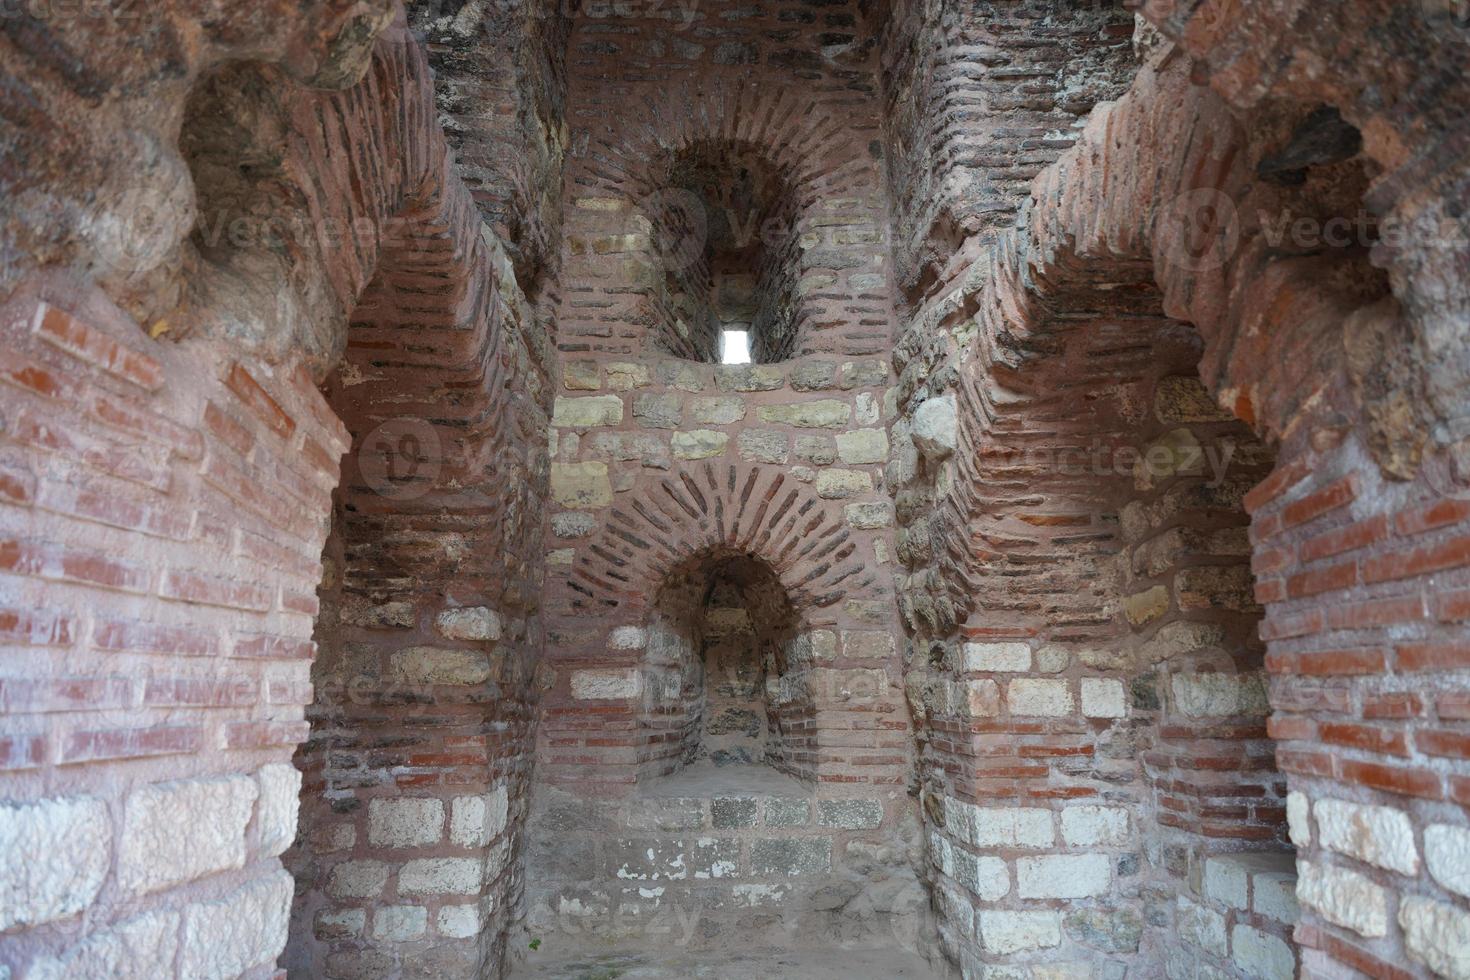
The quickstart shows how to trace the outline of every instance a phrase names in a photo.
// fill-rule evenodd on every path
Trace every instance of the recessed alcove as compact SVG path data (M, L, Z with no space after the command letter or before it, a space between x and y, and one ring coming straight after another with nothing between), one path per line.
M713 551L684 563L669 574L658 594L649 630L648 666L653 697L643 723L654 749L640 780L698 779L706 773L723 785L744 778L758 782L780 772L797 779L810 778L810 762L804 750L811 714L804 683L788 671L790 645L798 641L798 616L779 580L766 562L738 552Z
M712 553L685 563L669 575L659 592L649 631L648 666L654 698L644 721L654 749L640 780L666 778L686 769L723 770L768 769L810 779L810 760L806 752L812 705L803 680L788 669L790 646L798 640L798 617L778 579L763 561L737 553Z
M653 167L655 189L644 198L656 259L661 268L662 300L654 342L659 349L684 358L712 363L746 363L727 359L732 334L744 334L748 361L771 364L794 356L800 305L796 293L800 256L799 209L784 174L751 146L707 139L671 153Z

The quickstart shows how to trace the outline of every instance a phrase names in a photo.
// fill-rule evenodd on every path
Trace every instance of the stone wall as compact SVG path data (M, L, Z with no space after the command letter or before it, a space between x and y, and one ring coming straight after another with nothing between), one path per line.
M1145 1L1141 32L1115 4L819 2L537 5L329 0L237 5L85 5L13 5L0 16L0 348L0 851L0 969L24 976L271 976L292 928L291 968L331 976L495 974L535 929L564 945L617 943L924 944L928 898L951 966L982 978L1465 976L1470 917L1465 628L1470 591L1464 436L1467 314L1464 18L1451 2ZM790 627L765 640L768 765L747 785L692 784L715 700L698 684L705 627L659 620L661 594L734 558L762 567L791 609ZM720 328L739 323L757 333L755 367L712 366Z
M463 0L407 0L408 24L427 52L435 74L436 102L457 171L513 263L518 284L534 301L555 276L560 244L562 167L568 140L565 118L565 65L571 5L504 0L488 3Z
M335 501L316 635L319 649L312 673L311 735L296 759L305 774L302 839L286 860L298 880L289 967L301 976L474 975L506 963L506 934L520 901L520 829L529 788L534 698L531 681L540 650L540 559L545 479L545 334L518 289L509 259L480 228L468 194L452 187L446 208L415 219L388 249L352 320L346 356L325 387L328 399L351 432L355 449Z
M277 859L295 837L299 775L289 760L306 731L301 707L310 697L311 631L327 506L347 436L303 368L242 363L226 345L202 341L156 345L104 296L60 283L18 293L4 308L1 402L4 416L0 564L4 576L3 643L18 657L1 681L0 766L6 801L0 808L1 963L7 972L40 977L270 976L285 939L292 882Z
M856 3L816 6L794 1L762 7L722 0L694 5L608 5L582 11L574 22L567 59L569 150L558 346L569 357L593 352L625 360L657 350L709 360L713 348L700 337L709 272L701 268L707 247L723 228L744 247L758 247L773 267L761 272L766 295L791 297L771 357L826 353L848 358L878 356L889 349L891 316L879 104L876 95L874 43L860 26ZM713 199L699 193L707 173L734 182L752 179L751 192Z
M1063 3L1052 0L1008 0L979 4L948 4L931 0L891 0L875 15L883 28L881 48L887 176L893 207L893 254L899 285L910 297L920 296L956 270L946 268L953 253L972 235L988 239L1011 224L1033 178L1074 141L1078 127L1096 104L1123 94L1136 65L1132 47L1134 16L1117 3Z
M198 192L196 237L181 253L195 273L182 295L165 290L148 302L181 303L147 332L99 293L57 276L14 294L4 335L18 427L6 427L8 481L7 642L61 653L45 679L8 676L6 823L15 854L77 853L86 870L24 862L7 871L4 964L38 976L272 976L288 932L293 885L278 859L297 834L297 793L305 795L303 841L291 859L303 908L293 964L336 942L346 954L325 971L339 976L411 953L433 906L431 976L448 962L500 963L519 885L516 843L529 750L531 665L540 640L535 609L548 394L546 335L521 296L509 262L452 173L432 109L426 64L400 23L372 51L371 72L341 96L315 94L277 78L267 64L215 68L174 116ZM390 608L413 588L392 581L394 567L439 593L414 596L438 642L408 649L335 632L340 609L360 625L378 592ZM170 274L170 223L110 243L139 281ZM459 863L396 850L418 843L416 820L439 804ZM383 850L401 861L398 898L362 890ZM301 861L318 850L347 858L359 790L364 794L356 869ZM528 558L510 575L465 565L475 546ZM322 395L315 382L347 337L346 312L356 306L351 355ZM311 700L319 738L305 750L306 784L288 757L309 731L301 708ZM356 445L330 543L331 494L349 439ZM470 901L447 901L461 863L481 869ZM311 915L336 885L348 899L328 924ZM470 676L497 652L500 689ZM394 754L406 728L425 735L414 756ZM315 752L325 741L340 749L324 767ZM436 689L452 657L463 670ZM522 494L498 493L507 478Z
M1098 306L1159 296L1162 313L1193 323L1202 341L1198 373L1215 400L1280 446L1273 475L1237 500L1250 512L1255 599L1262 607L1276 761L1290 788L1285 807L1300 860L1301 923L1291 931L1304 975L1334 975L1342 963L1376 976L1453 971L1449 942L1461 914L1418 858L1453 838L1457 822L1411 842L1435 820L1414 801L1453 799L1452 777L1431 746L1454 729L1432 727L1422 694L1402 702L1380 687L1388 657L1433 649L1447 622L1410 583L1458 566L1450 541L1456 508L1443 454L1411 465L1425 434L1404 414L1385 412L1382 399L1413 399L1415 379L1384 353L1422 327L1408 322L1354 240L1324 251L1306 235L1275 236L1270 222L1284 212L1318 228L1358 206L1370 166L1305 107L1269 102L1253 118L1249 139L1209 93L1183 85L1180 62L1165 47L1142 72L1125 99L1093 115L1077 146L1039 176L1022 223L988 249L956 288L913 316L917 341L900 341L899 423L923 443L958 444L957 460L972 460L980 437L1006 435L1006 414L1027 396L1021 369L1058 361L1057 327L1095 318ZM1285 916L1254 899L1256 874L1284 875L1279 856L1219 858L1222 840L1187 861L1171 857L1166 834L1154 872L1177 876L1175 909L1145 906L1155 922L1187 938L1163 960L1178 977L1205 970L1289 976L1293 966ZM937 547L919 552L899 592L912 626L938 664L955 663L954 634L988 597L971 605L975 568L1017 552L1014 537L967 533L977 497L947 467L931 468L915 454L897 479L900 555L909 561L911 526ZM1256 804L1221 806L1159 794L1159 820L1197 836L1279 840L1280 785L1260 763L1259 684L1238 673L1207 675L1156 692L1164 739L1209 733L1194 723L1172 737L1167 717L1183 707L1215 704L1236 714L1217 749L1229 779ZM1001 951L985 944L986 907L963 893L940 892L948 937L982 963ZM1088 920L1084 932L1050 925L1029 932L1033 973L1047 969L1098 925ZM1208 607L1247 613L1238 556L1207 577ZM1303 807L1327 798L1329 818L1368 827L1353 844L1321 845ZM908 682L926 711L972 692L912 667ZM1181 783L1173 752L1142 757L1152 782ZM1184 611L1186 568L1157 597ZM1145 572L1166 538L1154 538L1131 554ZM951 842L934 842L938 859L969 875ZM1287 158L1302 164L1291 178L1258 180ZM1144 613L1153 588L1144 576L1130 606ZM1133 548L1152 534L1120 513ZM1033 846L1053 840L1054 827L1037 817ZM1137 160L1160 160L1156 180L1136 176ZM1384 635L1420 637L1425 645L1383 647ZM949 813L951 800L925 804L932 822ZM1444 670L1452 661L1428 653L1423 670ZM1122 600L1119 583L1084 579ZM1092 857L1100 896L1108 866ZM993 893L1012 887L993 864ZM1053 428L1075 411L1035 421ZM975 363L992 365L970 389ZM1052 701L1066 708L1071 692L1056 690ZM1022 664L1021 649L994 655ZM943 737L920 724L921 742ZM1020 835L1019 816L1000 826ZM1417 534L1442 535L1415 547Z
M631 784L680 752L664 738L663 707L680 703L681 683L649 636L656 596L685 563L723 555L751 555L772 570L793 609L799 633L821 637L793 647L786 682L803 673L815 705L819 735L808 770L824 781L903 784L908 760L896 654L891 632L891 595L881 567L892 558L885 537L893 515L881 488L881 462L888 450L881 405L889 371L884 360L849 361L809 358L776 365L718 366L651 358L640 361L565 359L552 422L552 512L549 525L546 599L549 679L539 732L541 776L549 782Z

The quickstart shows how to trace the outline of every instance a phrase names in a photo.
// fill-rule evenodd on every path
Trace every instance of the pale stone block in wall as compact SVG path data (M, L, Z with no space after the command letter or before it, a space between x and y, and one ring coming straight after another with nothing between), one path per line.
M947 393L938 397L927 399L913 413L910 425L910 437L917 448L926 458L936 461L945 459L952 455L958 445L958 424L956 400L953 393Z
M796 436L794 452L797 458L818 465L829 465L837 461L836 443L831 436L809 434Z
M1387 934L1387 898L1385 890L1363 875L1348 870L1299 859L1297 894L1299 901L1315 910L1328 921L1370 938L1381 937Z
M757 839L751 843L750 858L752 872L759 875L769 874L795 876L829 872L831 865L832 839L825 837L815 838L789 838Z
M564 361L563 368L563 385L568 390L598 390L600 386L597 362L590 360Z
M1058 679L1019 678L1010 682L1007 688L1007 702L1010 713L1014 715L1056 717L1070 714L1075 709L1074 701L1067 681Z
M1176 710L1189 717L1262 716L1268 713L1268 707L1265 678L1261 673L1240 674L1211 672L1175 674L1170 679Z
M595 509L610 505L612 501L612 489L606 464L601 462L555 463L551 463L551 488L554 501L561 506L573 509Z
M767 827L792 827L805 825L810 818L810 801L802 799L786 799L777 798L764 801L763 820Z
M594 454L621 461L639 461L642 466L663 469L670 467L668 445L660 435L643 432L613 431L599 431L589 435L589 443Z
M470 606L443 610L436 618L436 628L442 636L452 639L481 642L493 642L502 638L503 626L499 614L486 606Z
M788 460L790 439L784 432L762 429L745 429L739 433L737 441L737 451L742 458L752 462L783 463Z
M1290 946L1281 938L1244 924L1235 924L1231 934L1232 960L1249 975L1266 980L1292 980L1296 975L1296 964Z
M881 825L883 817L883 806L878 800L863 799L829 800L818 801L818 824L824 827L843 829L874 829Z
M1154 586L1146 590L1124 597L1121 604L1126 617L1135 626L1142 625L1155 619L1167 612L1169 605L1169 592L1164 586Z
M746 415L746 406L744 400L736 397L722 396L712 396L692 399L690 405L690 417L693 422L711 425L729 425L741 421Z
M398 847L424 846L437 843L443 838L445 819L445 801L435 798L376 798L369 801L368 826L369 842L375 846Z
M399 684L420 685L471 685L482 684L493 676L490 658L483 651L423 646L414 646L394 651L390 654L389 671L391 679Z
M710 429L699 429L673 433L670 446L675 457L682 459L693 460L711 458L723 454L728 444L730 437L728 433Z
M1447 889L1461 895L1470 896L1470 830L1462 827L1440 824L1433 824L1424 830L1424 844L1426 864L1432 877Z
M172 964L176 954L180 915L172 912L154 912L131 919L95 933L58 957L44 957L34 962L25 974L26 980L81 980L87 978L114 980L157 980L161 965Z
M640 627L632 626L622 626L613 630L610 636L608 644L609 649L620 650L643 649L647 644L647 632Z
M883 659L894 656L896 652L895 638L891 632L878 630L843 630L841 634L843 654L849 658L864 659Z
M954 872L954 864L953 855L957 849L947 838L937 831L931 831L929 835L929 855L931 864L944 874L952 876Z
M1026 911L980 910L978 927L985 950L999 954L1010 954L1059 946L1061 942L1060 914L1053 911Z
M1255 875L1253 879L1252 909L1261 915L1289 925L1296 923L1301 915L1296 895L1297 877L1294 867L1290 873L1278 872L1268 872Z
M746 392L774 390L781 387L785 382L784 374L778 365L719 365L715 367L715 381L720 390Z
M966 936L973 935L975 910L971 899L952 886L942 883L938 889L938 904L941 917L957 926L960 933Z
M572 697L583 700L604 699L626 699L640 696L642 692L642 673L634 668L620 669L596 669L573 671L570 680Z
M302 778L300 771L288 763L277 763L262 767L256 774L259 790L256 813L260 852L267 856L274 856L283 852L294 841L297 825L297 816Z
M975 806L959 803L963 807L968 807L970 842L979 847L1015 847L1038 848L1051 846L1055 839L1051 810L1038 808L998 807Z
M1080 679L1080 688L1083 716L1095 718L1121 718L1127 714L1125 692L1122 682L1114 679L1089 677Z
M1226 917L1212 909L1193 902L1180 895L1176 899L1176 922L1180 937L1186 942L1222 958L1227 955Z
M398 601L376 604L360 597L349 597L344 603L339 614L340 619L346 624L369 627L412 628L416 622L416 612L413 604L405 601Z
M33 803L0 805L0 929L38 924L73 915L92 904L108 873L112 848L111 823L105 803L92 798L62 798ZM66 862L37 859L45 855L67 855Z
M398 894L403 895L419 895L452 894L465 895L478 893L482 885L483 864L479 858L428 858L406 861L398 875Z
M505 829L508 811L508 800L506 788L503 784L495 787L488 795L463 796L455 799L451 807L451 841L460 847L483 847Z
M852 406L845 402L831 399L821 399L810 401L787 404L759 406L758 415L761 422L767 424L780 424L803 428L842 428L848 424L852 411Z
M861 426L869 426L877 424L881 416L881 409L878 401L871 393L861 392L854 400L853 422ZM891 415L893 403L888 401L885 395L885 404L889 404ZM888 395L893 395L891 390Z
M839 469L826 469L816 475L816 488L818 496L827 499L842 499L870 492L874 487L872 475L866 471Z
M231 980L252 967L273 962L285 946L294 883L290 875L282 870L238 889L218 901L189 906L184 913L183 946L180 958L180 976L202 980Z
M888 443L886 433L881 429L860 429L841 433L836 436L836 442L839 460L849 465L873 464L885 462L888 454Z
M334 866L330 872L327 890L333 897L342 899L375 897L380 894L386 886L388 877L388 867L384 862L367 860L363 861L347 861Z
M649 393L639 395L634 399L633 412L635 420L644 427L674 429L682 422L683 407L683 398L676 394L660 394Z
M404 942L422 937L427 929L427 908L423 906L396 905L380 907L373 912L373 934L376 939L387 942Z
M845 505L844 512L846 522L852 527L860 529L874 529L888 527L893 524L894 512L890 502L863 502Z
M958 696L955 699L954 709L972 718L979 717L991 717L999 714L1000 704L1000 692L996 682L989 679L968 680L956 686Z
M857 387L883 387L887 385L890 370L888 362L883 360L865 360L853 362L842 362L839 372L839 386L845 390ZM853 288L861 290L882 288L884 281L882 275L863 274L852 274L849 278L849 283Z
M1401 900L1397 919L1404 934L1405 946L1410 958L1425 965L1438 974L1451 980L1470 980L1470 914L1445 903L1410 894Z
M1313 806L1319 841L1324 847L1386 869L1409 875L1418 874L1419 864L1412 823L1406 813L1390 807L1365 805L1334 799L1318 799Z
M317 938L322 939L340 938L362 936L366 925L366 911L362 909L342 909L335 911L321 911L317 913L314 932Z
M963 645L964 667L965 671L1006 672L1024 672L1031 668L1031 650L1028 644L1017 642L1006 642L988 643L968 642Z
M1066 807L1061 813L1062 837L1067 844L1075 846L1118 846L1127 843L1129 822L1127 810L1120 807L1089 805L1079 805Z
M586 537L596 530L598 523L593 515L578 513L559 513L552 516L551 521L553 533L561 537L573 538Z
M245 832L258 792L254 779L241 775L228 777L179 781L139 787L129 795L125 808L124 826L118 854L118 879L123 888L138 893L150 892L217 871L243 867L245 860Z
M1107 854L1086 854L1082 855L1049 855L1019 858L1016 863L1018 892L1021 898L1084 898L1106 893L1111 883L1111 863Z
M956 849L952 857L954 867L951 874L954 879L974 893L983 901L997 901L1010 891L1010 879L1008 866L1002 858L984 855L976 856ZM963 853L964 860L959 859Z
M1289 833L1293 844L1300 848L1310 845L1312 838L1309 820L1310 803L1308 797L1299 791L1290 791L1287 796L1286 811Z
M1242 911L1250 907L1249 895L1253 885L1265 876L1292 877L1295 872L1294 855L1278 852L1249 852L1211 856L1206 863L1203 883L1206 896L1216 901Z
M647 366L641 364L626 362L612 362L605 365L607 385L609 389L616 391L627 391L635 388L646 387L651 384L652 378Z
M696 393L704 391L707 386L706 381L708 366L680 360L666 359L658 362L656 366L656 376L659 383L667 387L687 392ZM780 367L774 367L775 374L780 378Z
M551 423L553 427L575 428L587 428L618 425L623 421L624 408L622 399L615 395L580 397L556 396Z
M1242 909L1248 908L1248 875L1243 867L1220 858L1211 858L1206 863L1203 879L1203 888L1206 896L1233 908Z
M440 935L450 938L472 938L478 935L482 928L482 920L478 904L448 905L440 907L436 920L436 930Z

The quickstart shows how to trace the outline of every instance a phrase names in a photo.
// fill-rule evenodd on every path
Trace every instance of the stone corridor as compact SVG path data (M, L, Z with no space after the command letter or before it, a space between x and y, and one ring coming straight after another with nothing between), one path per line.
M0 18L0 980L896 978L986 980L1470 980L1470 77L1470 13L1460 0L258 0L13 0Z

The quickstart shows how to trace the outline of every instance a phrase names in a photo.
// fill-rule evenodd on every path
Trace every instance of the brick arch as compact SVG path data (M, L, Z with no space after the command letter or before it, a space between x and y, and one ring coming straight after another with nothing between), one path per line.
M418 227L437 222L461 238L457 251L467 256L475 231L462 214L468 193L457 173L435 110L432 72L398 5L390 25L374 46L368 71L357 85L338 93L315 93L282 79L271 66L252 63L228 67L199 83L188 104L181 142L196 182L200 219L184 259L194 270L179 317L207 334L227 332L239 347L268 361L303 357L319 377L342 356L349 319L386 254L418 239ZM239 241L232 240L231 228L244 229Z
M957 382L959 467L984 456L992 427L1003 412L995 396L1055 356L1086 316L1167 318L1186 325L1201 338L1197 374L1215 401L1272 445L1317 423L1361 431L1370 451L1392 479L1412 476L1421 436L1413 427L1385 423L1400 398L1412 403L1419 386L1414 372L1400 367L1408 327L1383 275L1371 269L1364 249L1285 256L1267 245L1254 209L1282 203L1261 193L1254 166L1266 149L1252 142L1225 102L1207 89L1187 84L1185 64L1167 58L1142 68L1128 96L1092 115L1077 144L1038 177L1021 221L977 262L958 301L941 301L932 315L941 325L970 321L969 367ZM986 552L971 548L959 530L982 514L984 491L965 478L940 506L940 520L948 527L940 607L957 623L973 608L975 560ZM1384 355L1378 369L1351 364L1346 340L1370 344ZM1224 207L1228 222L1208 228L1196 220L1195 202ZM1189 254L1195 236L1208 244L1202 257Z
M707 553L723 551L752 556L770 566L798 613L835 604L851 591L872 585L877 577L863 568L849 530L831 507L825 507L810 487L792 478L789 472L757 465L708 463L663 478L648 499L635 498L611 508L606 529L580 556L572 572L573 588L582 593L587 605L634 624L642 621L659 586L673 570Z
M1002 603L983 611L969 598L988 591L980 566L1017 550L1016 526L1040 540L1069 538L1074 553L1088 547L1083 530L1049 531L1070 516L1029 503L1031 523L960 534L996 508L996 492L982 473L995 440L1069 422L1024 382L1063 362L1080 341L1113 342L1105 356L1126 357L1139 318L1193 335L1202 415L1212 400L1254 428L1275 449L1275 469L1232 492L1231 508L1248 513L1253 598L1263 609L1255 651L1263 653L1270 687L1251 682L1252 715L1268 712L1264 725L1173 724L1143 763L1162 804L1158 822L1210 838L1273 841L1275 857L1204 855L1205 874L1250 879L1256 892L1297 872L1304 916L1293 932L1275 928L1275 948L1313 976L1349 968L1371 975L1398 975L1397 963L1441 963L1433 922L1464 919L1463 903L1407 862L1397 874L1384 874L1364 848L1319 836L1334 820L1393 820L1396 829L1377 836L1409 846L1427 800L1457 801L1465 754L1443 719L1460 717L1451 703L1430 723L1425 694L1405 692L1403 677L1452 671L1464 661L1445 652L1460 619L1434 607L1436 592L1464 580L1464 557L1453 554L1466 516L1439 459L1419 456L1429 434L1419 410L1422 365L1414 362L1413 294L1372 266L1365 248L1273 248L1256 211L1284 208L1291 200L1259 178L1257 164L1306 112L1302 106L1257 104L1250 139L1222 100L1188 80L1183 59L1166 57L1142 69L1130 95L1093 115L1076 146L1038 179L1022 224L977 261L957 301L929 313L940 323L965 326L971 337L954 393L960 420L953 492L940 501L942 601L952 603L953 621L966 637L1011 641L1016 634L993 628L1009 611ZM1199 805L1175 791L1192 781L1175 767L1229 766L1226 742L1248 747L1241 785L1260 782L1249 803ZM1204 228L1205 258L1181 252L1182 202L1203 198L1226 206L1235 223ZM1379 926L1336 891L1360 880L1369 901L1398 902L1399 918ZM962 771L976 797L1001 785L984 766ZM966 669L1021 655L978 642ZM1073 633L1091 643L1087 675L1100 669L1096 638L1069 621ZM1298 861L1283 858L1281 823L1288 822ZM1202 911L1181 906L1180 934ZM1463 833L1459 811L1438 833ZM1183 743L1197 735L1214 743L1191 750Z
M630 137L620 142L597 141L598 164L590 168L589 179L601 192L630 194L647 193L658 185L651 162L699 143L753 146L769 157L774 166L790 175L790 185L804 197L840 192L862 171L874 166L865 146L856 144L840 119L832 118L812 127L808 99L791 86L756 86L743 79L717 79L693 95L683 86L671 86L660 101L648 96L629 104L617 131Z
M676 80L653 94L640 94L619 105L617 117L589 125L583 148L569 161L566 186L593 207L569 207L562 280L611 279L618 288L611 301L625 310L615 321L606 313L595 319L569 303L562 307L563 342L577 342L586 315L588 337L600 338L606 322L640 325L622 344L593 339L594 348L630 353L647 351L655 337L672 335L677 313L661 281L664 263L647 236L659 218L649 207L659 203L667 159L698 145L749 148L783 176L789 202L781 211L782 236L770 259L786 269L796 297L792 342L781 345L779 360L823 351L857 356L882 346L887 337L874 323L861 332L843 328L854 307L878 307L871 318L887 317L891 308L891 269L870 263L871 243L886 234L887 214L881 190L881 166L869 146L878 134L876 124L829 109L810 88L799 84L754 86L739 77L720 75L697 84ZM795 283L810 273L829 281L825 289L796 291ZM640 276L625 268L605 269L615 259L646 271ZM662 345L677 356L691 356L679 343ZM800 239L819 234L817 248Z

